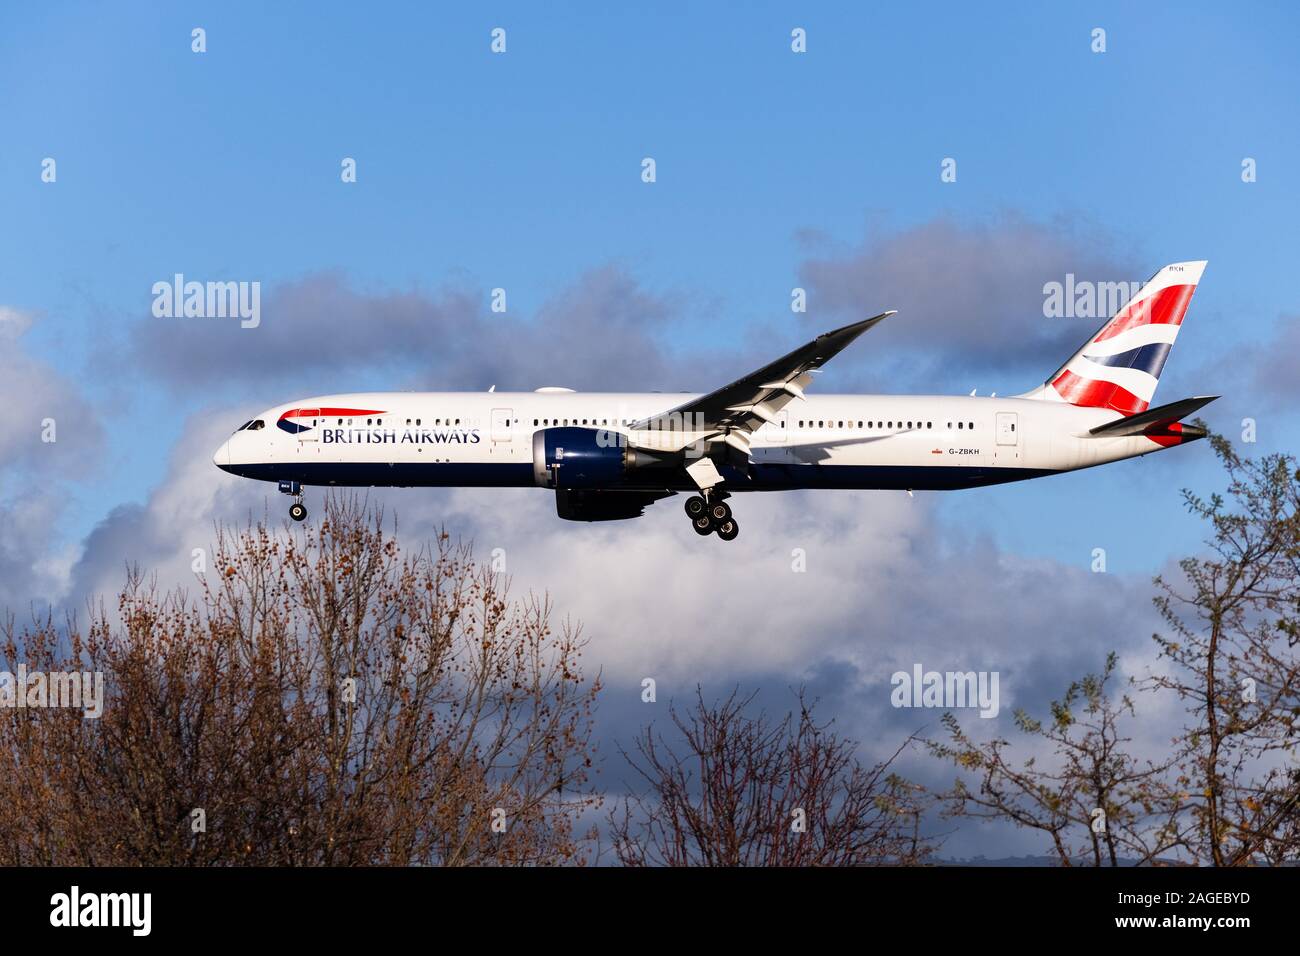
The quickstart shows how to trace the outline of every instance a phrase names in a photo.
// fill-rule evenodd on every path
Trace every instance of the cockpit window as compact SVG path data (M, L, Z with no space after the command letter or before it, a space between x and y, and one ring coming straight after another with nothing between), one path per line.
M248 427L254 423L251 420L246 422L237 428L236 432L242 431L248 428Z
M250 420L239 427L236 431L251 430L258 430L264 428L265 424L264 420Z

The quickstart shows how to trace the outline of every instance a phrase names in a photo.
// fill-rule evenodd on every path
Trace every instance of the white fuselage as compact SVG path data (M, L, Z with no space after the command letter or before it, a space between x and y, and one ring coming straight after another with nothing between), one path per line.
M644 448L682 448L705 436L686 421L671 431L634 431L629 426L689 401L692 396L658 393L585 393L547 390L521 393L357 393L315 397L269 409L255 420L262 426L238 430L213 457L222 469L245 477L331 486L534 486L534 434L552 427L594 428L624 434L632 445ZM1088 429L1122 417L1118 411L1020 398L862 395L815 395L791 402L774 420L755 431L749 446L750 466L743 475L728 476L727 491L827 488L951 489L999 483L1082 468L1158 451L1165 445L1143 436L1103 438L1088 436ZM616 487L690 490L692 483L682 471L632 470Z

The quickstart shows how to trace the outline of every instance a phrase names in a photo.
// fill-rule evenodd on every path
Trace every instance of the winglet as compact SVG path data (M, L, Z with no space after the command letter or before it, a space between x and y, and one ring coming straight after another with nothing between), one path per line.
M851 336L855 337L868 330L881 321L893 315L897 314L897 310L890 310L874 316L823 334L817 338L822 339L845 336Z
M813 368L817 367L843 349L859 336L886 318L896 314L898 310L890 310L852 324L819 335L815 341L815 346L830 348L824 353L819 351Z

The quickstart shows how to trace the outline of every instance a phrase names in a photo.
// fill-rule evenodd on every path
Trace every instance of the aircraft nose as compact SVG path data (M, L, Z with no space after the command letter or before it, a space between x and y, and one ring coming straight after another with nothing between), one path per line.
M230 463L231 456L230 451L230 441L226 440L216 451L213 456L213 463L223 470L227 470Z

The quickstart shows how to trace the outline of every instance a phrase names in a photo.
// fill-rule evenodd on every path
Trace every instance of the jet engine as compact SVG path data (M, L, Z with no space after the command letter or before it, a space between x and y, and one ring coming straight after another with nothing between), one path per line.
M661 463L661 459L650 453L630 447L624 434L604 428L559 427L539 430L533 434L533 459L535 482L538 486L561 489L578 489L605 488L618 485L632 470Z

